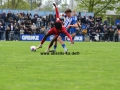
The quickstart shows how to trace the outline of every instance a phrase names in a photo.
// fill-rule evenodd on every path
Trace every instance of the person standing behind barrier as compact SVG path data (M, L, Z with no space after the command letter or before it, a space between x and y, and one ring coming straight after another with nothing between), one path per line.
M36 29L37 27L34 22L31 26L32 32L32 34L36 34Z
M8 25L10 29L9 40L14 40L14 34L15 28L13 24L14 23L12 23Z
M104 32L104 41L107 42L108 40L108 29L106 25L105 24L103 28L104 30L103 34Z
M46 25L46 16L43 16L42 21L43 21L43 25L41 25L45 27Z
M6 14L4 19L5 25L5 29L7 29L8 24L9 26L9 21L7 16Z
M118 31L119 37L119 43L120 41L120 30Z
M108 33L108 29L105 29L104 32L104 41L107 42L108 42L108 37L109 37Z
M83 23L81 29L83 30L81 31L86 30L87 30L87 25ZM83 42L85 39L85 35L83 34L82 33L83 37Z
M50 14L49 15L50 22L54 21L53 20L53 16L54 15Z
M14 25L15 29L14 34L14 40L18 41L20 36L20 33L19 24L15 23Z
M112 27L109 27L109 41L112 42L113 42L114 31Z
M46 29L47 29L50 21L49 16L46 16Z
M120 23L117 23L118 34L119 36L119 42L120 40Z
M95 41L99 41L100 43L100 31L99 30L95 30L95 36L94 37Z
M90 42L95 41L95 38L94 38L96 34L95 31L96 30L92 27L90 27L89 32Z
M4 40L4 34L5 30L3 25L0 21L0 39L1 41Z
M118 29L116 29L114 34L115 38L115 42L118 42L118 35L119 37Z
M29 10L27 14L28 20L31 20L32 16L31 12Z
M39 26L39 16L37 12L34 14L35 23L38 28Z
M13 20L15 21L13 22L18 22L19 20L19 14L17 14L19 13L15 14Z

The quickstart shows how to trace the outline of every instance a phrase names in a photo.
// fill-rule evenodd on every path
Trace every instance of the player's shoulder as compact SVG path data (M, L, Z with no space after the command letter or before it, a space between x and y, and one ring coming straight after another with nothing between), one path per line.
M70 17L74 19L76 17L72 16Z
M72 18L71 16L72 22L76 22L75 16L72 16Z
M71 19L74 20L75 20L75 16L72 16Z

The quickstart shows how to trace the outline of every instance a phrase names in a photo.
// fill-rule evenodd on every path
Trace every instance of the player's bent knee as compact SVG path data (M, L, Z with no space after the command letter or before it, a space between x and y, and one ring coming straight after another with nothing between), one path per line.
M60 35L57 39L57 41L60 41L61 39Z

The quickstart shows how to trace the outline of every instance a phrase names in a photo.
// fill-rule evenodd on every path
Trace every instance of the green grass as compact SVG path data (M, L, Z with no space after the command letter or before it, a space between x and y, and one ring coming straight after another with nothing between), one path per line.
M74 45L70 45L66 42L68 49L69 47L69 52L76 51L74 52L79 51L81 55L40 55L40 51L41 52L45 51L46 47L50 43L48 42L45 43L42 49L40 49L35 52L31 52L30 50L30 46L39 44L39 42L0 42L0 90L120 90L120 43L96 43L90 42L86 43L80 42L82 43L75 43ZM59 52L63 50L59 44L57 51Z

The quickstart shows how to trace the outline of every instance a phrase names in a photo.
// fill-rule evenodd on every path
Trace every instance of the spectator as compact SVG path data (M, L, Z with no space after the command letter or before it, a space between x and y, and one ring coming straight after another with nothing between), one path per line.
M115 38L115 42L119 42L118 41L119 36L118 29L116 29L114 34Z
M7 29L8 24L9 26L9 21L7 16L6 14L4 19L5 25L5 29Z
M106 41L108 41L108 30L106 26L104 26L104 41L108 42Z
M97 30L95 32L95 38L94 36L95 41L100 41L100 32L101 31Z
M108 22L105 18L104 25L108 26Z
M33 34L36 34L36 26L34 22L32 26L31 24L31 27Z
M42 28L38 27L36 29L36 34L40 34L40 29Z
M53 15L51 13L49 16L50 21L53 21Z
M120 30L120 23L117 23L117 29Z
M90 41L90 42L95 41L95 37L96 33L95 29L91 27L89 31Z
M28 11L27 16L28 20L31 20L32 16L33 15L29 12L31 11Z
M10 29L9 40L14 40L14 34L15 28L13 24L14 23L10 23L8 26Z
M12 17L12 14L10 10L7 15L7 17L8 19Z
M40 16L38 19L37 17L36 25L37 27L41 27L42 23L42 18Z
M43 23L44 28L46 24L46 16L42 16L44 17L42 19Z
M19 40L20 34L19 26L16 22L14 25L15 29L14 34L14 40L17 41Z
M117 27L119 35L119 42L120 40L120 23L117 23Z
M19 21L19 14L18 13L14 16L13 20L17 22Z
M112 42L113 42L114 31L112 27L109 27L109 32L108 30L109 37L109 41Z
M45 34L47 29L54 26L54 22L56 21L55 16L56 15L50 14L46 16L39 16L39 15L36 11L33 15L33 17L32 18L32 14L29 10L27 14L25 12L15 13L14 13L10 11L7 13L4 12L0 14L0 22L2 23L3 29L0 28L1 29L0 32L4 31L6 38L4 39L9 40L19 40L20 33L21 34L41 34L39 33ZM116 26L115 33L113 27L112 30L109 28L107 20L105 20L102 24L102 17L98 16L96 18L92 16L89 14L88 16L86 15L85 14L83 18L81 15L77 15L74 11L73 16L75 16L76 20L80 21L79 25L79 29L77 29L77 34L81 34L80 32L85 29L87 29L88 33L87 35L89 35L91 41L95 41L95 36L98 35L99 35L99 40L101 40L101 36L103 40L108 41L108 40L113 41L113 36L115 36L115 41L118 41L118 36L120 39L120 26L119 22ZM61 16L61 20L64 21L65 17L66 16L62 14ZM1 36L5 35L1 33L0 33ZM0 39L2 38L4 37L0 37ZM118 30L118 31L116 30L117 28Z
M1 41L4 40L4 34L5 30L3 25L0 21L0 39Z
M35 17L31 19L31 23L35 23L36 25L36 21Z
M45 34L46 30L44 26L42 26L40 32L41 34Z
M32 34L32 29L27 27L25 29L25 34L33 35Z
M46 30L49 24L49 20L50 21L48 16L46 16Z

